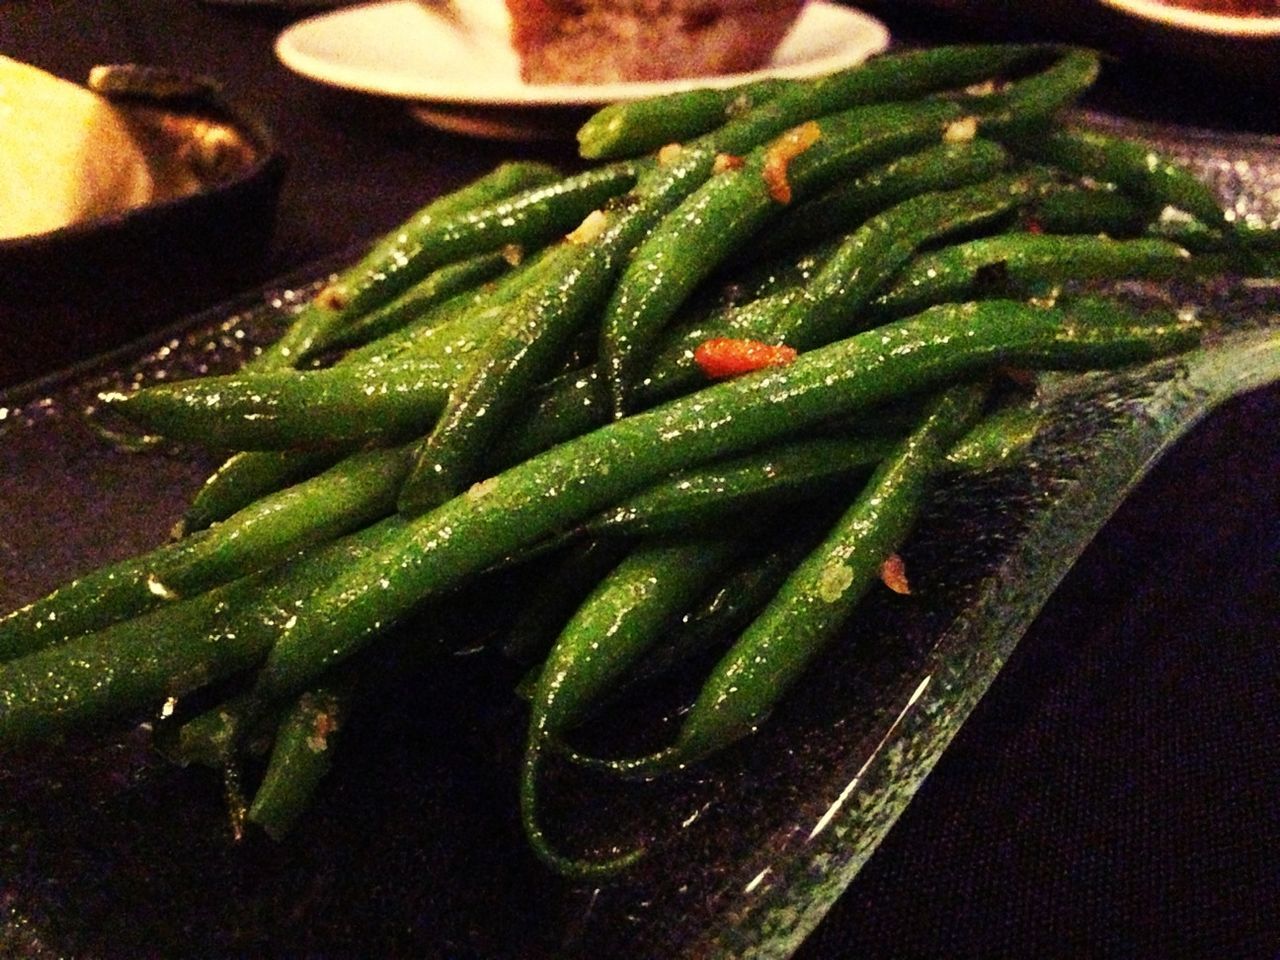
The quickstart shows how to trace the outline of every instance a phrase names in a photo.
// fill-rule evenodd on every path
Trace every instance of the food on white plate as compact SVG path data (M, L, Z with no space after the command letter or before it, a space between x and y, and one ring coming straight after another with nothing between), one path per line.
M453 11L460 19L482 29L506 31L519 58L523 80L538 84L575 84L665 80L751 71L765 65L798 17L806 0L452 0Z

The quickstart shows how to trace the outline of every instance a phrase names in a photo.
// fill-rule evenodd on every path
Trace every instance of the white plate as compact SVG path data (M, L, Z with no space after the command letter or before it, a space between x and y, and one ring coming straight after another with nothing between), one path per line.
M864 13L823 0L811 0L767 67L752 73L662 82L640 82L593 85L528 85L520 79L517 57L504 33L475 23L462 23L412 0L390 0L331 11L296 23L279 35L275 54L289 68L310 79L349 90L434 103L486 107L545 107L588 106L705 86L728 86L765 76L803 78L851 66L886 48L890 35L882 23Z
M1105 4L1140 18L1162 24L1172 28L1195 32L1237 37L1280 37L1280 17L1254 17L1217 14L1175 5L1161 0L1101 0Z

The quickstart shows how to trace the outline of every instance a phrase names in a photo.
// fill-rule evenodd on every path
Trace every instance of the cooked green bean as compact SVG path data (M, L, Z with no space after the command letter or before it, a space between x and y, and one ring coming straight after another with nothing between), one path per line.
M785 80L768 79L723 89L699 89L668 95L610 104L589 117L577 131L580 156L590 159L610 159L640 155L668 144L679 142L710 132L724 123L777 96L794 82Z
M361 261L341 273L335 281L303 307L285 334L252 362L255 370L295 365L329 330L392 300L437 267L512 244L528 247L540 246L566 231L607 199L628 189L635 179L634 164L620 163L564 179L550 179L546 167L528 165L537 174L531 178L502 176L512 165L507 165L463 191L431 204L399 229L387 235ZM513 193L510 186L529 182L533 185Z
M308 612L316 588L342 577L399 521L392 518L305 554L281 567L237 580L213 590L0 665L0 746L9 747L48 737L72 727L158 705L165 697L176 697L246 670L261 660L281 633L287 634Z
M1174 243L1155 239L1113 240L1103 237L1013 233L974 240L921 255L904 269L891 288L876 300L872 311L878 315L908 315L937 302L974 299L981 296L1041 296L1050 287L1069 281L1116 279L1163 279L1187 275L1194 267L1186 250Z
M335 736L345 723L349 705L350 689L329 685L302 694L280 722L266 770L247 813L248 820L259 825L275 840L282 840L308 808L315 790L329 770Z
M836 186L811 199L783 212L753 244L750 254L753 258L781 255L788 250L800 249L820 239L846 233L885 209L918 194L953 189L992 178L1008 165L1008 153L993 141L977 138L966 142L937 144L899 158Z
M658 642L664 630L708 588L745 548L741 538L699 538L641 545L599 584L561 633L542 668L533 695L520 790L522 821L532 849L542 860L562 874L582 879L612 873L635 860L638 851L601 861L571 858L557 852L537 821L537 785L541 756L549 738L558 738L578 723L623 679L633 664Z
M1158 208L1168 205L1186 211L1214 230L1223 230L1227 226L1222 208L1207 185L1183 168L1154 149L1135 142L1123 140L1098 132L1056 129L1009 142L1010 149L1082 176L1087 176L1115 184L1145 204L1151 204Z
M314 597L290 628L281 632L257 681L258 699L269 702L306 687L329 665L343 660L422 601L494 563L568 529L589 516L671 472L747 449L831 418L968 375L995 364L1064 365L1123 363L1186 347L1198 338L1196 323L1165 316L1137 319L1115 306L1084 305L1064 310L1000 301L936 307L917 317L803 354L793 364L724 382L656 409L615 422L492 477L413 522L392 527L367 557L351 564L340 579Z
M206 591L219 584L280 563L305 547L332 539L387 515L394 507L396 490L408 470L408 451L396 449L357 454L313 478L257 501L217 526L135 557L108 565L65 584L48 595L0 619L0 661L10 660L149 610Z
M187 536L225 519L262 497L314 475L346 456L342 450L320 449L307 451L238 452L226 460L205 481L194 497L174 531L176 536Z
M638 776L695 763L752 733L835 636L865 592L878 577L883 563L905 541L921 508L928 482L951 446L977 419L986 390L967 385L949 388L930 408L920 424L876 471L864 491L840 519L821 546L799 565L770 603L718 663L683 720L675 742L657 753L632 761L618 761L615 768Z
M860 315L875 293L898 272L924 243L999 220L1035 194L1048 182L1046 173L1034 172L1000 176L989 182L913 197L872 218L847 238L825 264L813 281L798 291L798 295L786 302L769 339L803 350L829 341L867 323Z

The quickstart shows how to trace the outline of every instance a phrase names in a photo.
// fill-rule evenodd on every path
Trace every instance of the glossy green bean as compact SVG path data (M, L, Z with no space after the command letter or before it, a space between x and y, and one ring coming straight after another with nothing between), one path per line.
M966 142L937 144L899 158L836 186L813 198L783 212L751 247L752 258L782 255L784 251L803 248L821 239L846 233L885 209L921 193L949 190L992 178L1008 165L1008 152L992 141L977 138Z
M247 812L248 821L257 824L275 841L284 839L311 804L312 797L320 782L329 771L335 738L345 723L350 703L350 689L328 684L302 694L279 723L267 767Z
M1159 208L1169 206L1186 211L1212 229L1223 230L1227 227L1223 209L1207 185L1190 172L1152 148L1136 142L1121 139L1096 131L1055 129L1009 142L1010 148L1024 155L1049 163L1080 176L1086 176L1114 184L1133 195L1139 202Z
M375 550L314 599L289 630L282 631L258 679L258 697L269 702L308 686L321 671L349 656L427 597L454 586L469 575L570 528L596 512L672 472L755 446L842 414L974 373L995 364L1045 365L1126 362L1189 346L1199 337L1194 321L1164 317L1137 319L1112 306L1061 310L1002 301L936 307L920 316L801 355L793 364L718 384L648 412L629 417L539 455L481 483L415 521L391 528Z
M206 480L196 493L174 531L175 537L187 536L225 519L262 497L314 475L342 459L347 452L334 449L319 449L307 451L238 452L227 459Z
M403 448L355 454L320 475L257 501L217 526L137 556L95 570L65 584L44 597L0 619L0 661L11 660L165 604L170 604L234 579L281 563L302 549L335 538L387 515L394 507L396 492L408 469L409 455Z
M674 744L646 758L618 763L617 768L633 775L648 775L697 762L752 733L831 641L880 572L882 564L905 540L919 514L929 482L950 447L978 417L986 390L967 385L949 388L928 410L922 422L878 468L865 489L836 524L823 543L799 565L764 611L756 618L715 667L682 722Z
M309 552L279 568L243 578L201 594L0 665L0 746L14 746L49 737L71 728L157 706L167 697L177 697L257 665L281 633L287 633L306 614L315 591L354 565L398 522L393 518Z
M708 133L724 123L777 96L794 81L767 79L762 81L721 89L705 88L656 97L610 104L590 116L578 130L576 136L581 157L591 159L609 159L637 156L671 143L676 143Z
M625 677L630 668L652 648L680 614L708 588L744 549L742 540L734 538L696 539L640 545L600 583L564 628L543 665L533 692L520 789L522 820L531 847L537 856L558 872L579 879L605 875L624 867L638 857L638 850L600 861L567 857L556 850L537 818L537 784L541 758L548 739L557 739L580 722Z
M392 300L438 267L515 243L527 247L538 247L566 231L610 197L626 191L635 181L635 167L629 163L618 163L568 178L549 180L543 167L529 188L512 193L508 179L500 175L506 166L466 190L475 196L451 195L426 208L399 229L387 235L359 262L345 271L301 310L285 334L252 362L256 370L293 366L329 331Z
M324 351L345 350L374 342L415 322L440 323L461 311L484 302L488 291L485 285L512 268L518 255L509 251L498 251L480 254L474 257L441 267L388 303L339 327L323 339L315 341L303 359Z
M921 255L904 268L891 289L877 298L871 310L878 316L909 315L937 302L975 299L982 296L1039 296L1063 282L1114 279L1163 279L1189 275L1195 269L1186 250L1176 244L1156 239L1112 240L1105 237L1013 233L973 240Z
M784 305L768 339L804 350L830 341L852 329L868 325L861 313L874 296L909 260L924 243L998 221L1032 197L1049 182L1049 174L1034 172L1004 175L987 182L943 192L917 195L872 218L848 237L822 267L815 279Z

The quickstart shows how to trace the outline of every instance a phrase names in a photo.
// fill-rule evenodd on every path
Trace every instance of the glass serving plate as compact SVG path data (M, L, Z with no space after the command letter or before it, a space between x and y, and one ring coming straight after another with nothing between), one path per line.
M4 760L0 767L0 953L28 958L247 955L274 951L317 956L780 958L790 956L871 856L995 678L1057 583L1128 493L1170 446L1226 399L1280 380L1280 291L1274 283L1230 283L1161 294L1191 298L1214 330L1201 350L1120 372L1051 376L1041 385L1044 426L1030 447L1001 470L943 482L904 553L914 584L911 598L873 595L827 659L757 735L692 774L651 783L614 783L570 770L554 770L547 787L547 824L568 848L649 842L650 854L615 884L575 887L547 873L527 851L517 819L515 781L524 730L524 711L512 691L521 669L455 634L489 625L422 619L403 625L371 662L375 680L344 735L337 760L309 818L281 845L252 834L233 840L216 774L169 765L151 749L160 717L141 717ZM91 410L99 390L234 368L254 345L270 338L288 306L321 282L333 264L323 264L285 285L184 323L151 342L0 397L0 608L11 609L82 570L160 543L218 457L181 446L130 448L104 435ZM1280 151L1268 142L1138 130L1202 171L1242 217L1280 217ZM622 700L585 742L594 749L633 753L669 734L673 711L697 685L695 671L651 695ZM501 619L501 598L486 614Z

